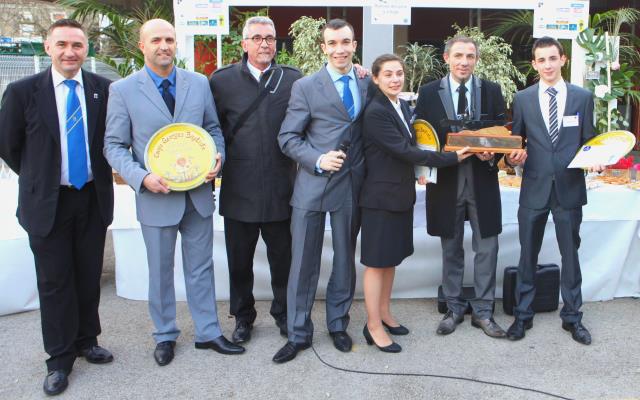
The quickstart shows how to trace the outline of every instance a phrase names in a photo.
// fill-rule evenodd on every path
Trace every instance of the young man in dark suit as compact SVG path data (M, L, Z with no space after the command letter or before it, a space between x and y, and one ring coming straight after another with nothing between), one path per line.
M438 326L437 333L443 335L452 333L463 320L467 302L462 299L463 274L465 269L463 243L465 218L470 221L473 234L474 266L474 285L476 296L471 302L473 309L472 324L480 328L491 337L504 337L505 333L493 319L493 308L498 248L498 235L502 230L500 191L497 178L499 155L485 152L469 158L457 165L437 169L437 183L427 185L427 230L429 235L441 237L443 268L443 289L449 310ZM446 42L444 58L451 72L443 79L430 82L420 88L418 101L415 111L416 118L427 120L437 131L440 143L445 143L447 133L459 131L459 127L440 122L465 118L473 120L504 120L505 105L500 86L495 83L474 76L473 72L479 56L478 46L470 37L458 36Z
M510 164L522 164L526 158L520 195L518 216L521 251L517 278L515 320L507 332L508 339L517 340L524 338L526 330L531 328L534 315L531 305L535 295L535 276L538 257L549 212L553 215L558 244L562 259L561 292L564 305L560 313L562 320L562 328L570 332L575 341L587 345L591 343L591 335L581 322L582 318L581 277L578 253L580 242L579 231L582 218L582 208L587 202L584 174L581 169L567 167L582 144L595 135L593 124L593 97L589 91L565 82L562 78L561 69L567 60L562 46L557 40L545 36L535 41L532 52L532 64L540 76L539 83L517 93L514 100L513 133L521 135L526 142L526 156L506 157ZM593 166L590 171L603 171L604 166Z
M102 153L109 80L80 69L88 53L88 42L83 27L76 21L64 19L56 22L49 28L45 48L51 58L52 66L43 72L10 84L4 94L0 111L0 156L19 176L18 221L27 232L34 256L40 303L44 347L50 357L47 361L48 372L42 388L47 395L55 395L65 391L75 357L84 357L89 363L110 363L114 358L109 351L97 345L97 336L101 333L98 311L106 229L113 217L113 197L112 172Z

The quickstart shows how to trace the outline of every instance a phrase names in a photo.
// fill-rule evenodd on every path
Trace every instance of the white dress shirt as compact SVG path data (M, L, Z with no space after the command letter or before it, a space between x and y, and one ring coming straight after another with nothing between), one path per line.
M61 155L61 168L60 185L70 186L69 177L66 123L67 118L66 111L67 98L69 91L69 87L63 82L67 79L52 67L52 78L54 87L58 118L60 135ZM79 82L76 86L76 93L80 102L83 118L83 122L85 141L85 145L87 156L88 175L87 182L93 180L89 150L89 145L87 123L87 111L81 70L71 79Z
M450 86L451 96L453 101L454 113L458 113L457 106L458 108L459 91L460 83L456 82L450 73L448 77ZM470 76L468 80L464 83L467 90L465 95L467 99L467 107L469 110L469 114L471 114L473 110L472 108L471 97L473 76Z
M553 87L557 90L556 98L557 106L557 113L558 129L560 130L562 126L562 121L565 109L567 96L567 87L564 80L560 79ZM549 130L549 122L550 118L549 111L550 95L546 91L550 86L541 81L540 80L538 95L542 116L548 132Z
M402 114L401 104L399 100L395 100L397 101L395 102L390 99L389 100L398 114L401 120L409 133L410 138L412 136L411 131L406 121L403 112Z
M247 65L250 72L255 79L259 82L260 82L261 75L270 69L271 65L269 65L266 69L262 70L259 69L254 66L248 61L247 60Z

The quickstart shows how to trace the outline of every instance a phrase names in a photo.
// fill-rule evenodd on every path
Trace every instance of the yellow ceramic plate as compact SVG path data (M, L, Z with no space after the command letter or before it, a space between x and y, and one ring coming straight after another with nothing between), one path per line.
M616 131L611 131L595 136L585 143L584 146L614 146L619 149L619 151L625 153L621 157L630 152L633 148L636 142L636 138L631 132L620 130Z
M440 150L440 145L438 137L436 131L430 123L422 119L416 119L413 124L414 129L416 134L416 140L417 144L430 147L435 148L435 152Z
M170 189L176 191L184 191L192 189L202 184L205 180L207 174L215 165L215 158L217 151L215 144L210 134L200 127L189 123L174 123L166 126L156 132L148 142L145 152L145 165L148 171L155 173L166 180Z

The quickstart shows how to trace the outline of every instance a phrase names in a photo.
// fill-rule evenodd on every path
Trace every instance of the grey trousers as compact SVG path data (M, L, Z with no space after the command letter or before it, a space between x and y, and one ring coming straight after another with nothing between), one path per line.
M187 194L184 216L178 225L162 227L141 225L146 248L149 270L149 311L156 330L153 335L156 342L175 341L180 333L176 323L176 307L174 283L174 258L177 233L180 232L182 240L182 254L187 300L195 328L195 341L200 342L208 341L221 336L217 315L212 254L213 248L213 225L212 216L204 218L198 213Z
M582 207L567 209L562 208L555 197L555 184L551 191L549 206L541 210L530 209L520 206L518 211L519 233L521 249L516 288L516 305L514 313L517 318L525 320L532 319L534 315L531 305L535 296L535 275L537 267L539 254L549 213L552 213L561 259L561 278L560 285L563 304L560 315L563 321L571 323L581 321L583 313L579 311L582 305L581 286L582 280L578 252L580 241L579 231L582 219Z
M289 341L299 343L311 343L313 334L313 326L311 314L318 284L325 227L326 213L293 208L291 222L292 244L292 261L287 290L287 320ZM335 211L330 212L330 218L333 248L333 265L326 292L326 319L329 332L346 331L349 321L349 311L354 295L356 278L355 269L355 251L359 222L359 209L353 206L353 199L349 193L342 207Z
M482 238L481 236L475 199L470 185L466 184L458 191L454 227L454 236L450 238L441 238L443 266L443 292L446 299L448 308L456 314L461 315L465 313L466 303L461 298L465 266L463 243L465 214L468 215L472 230L472 248L474 252L474 287L476 297L471 300L474 315L481 319L491 318L495 293L495 287L498 247L498 235Z

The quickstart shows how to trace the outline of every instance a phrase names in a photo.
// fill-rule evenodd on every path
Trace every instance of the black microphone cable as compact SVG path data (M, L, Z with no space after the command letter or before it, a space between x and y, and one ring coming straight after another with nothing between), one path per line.
M311 347L318 360L323 364L329 368L344 372L366 375L379 376L393 376L416 377L421 377L452 380L476 383L480 384L500 387L518 390L542 395L563 400L575 400L571 398L540 390L505 383L489 381L461 376L438 374L419 373L399 372L388 372L366 371L350 369L336 366L327 362L320 356L312 343Z

